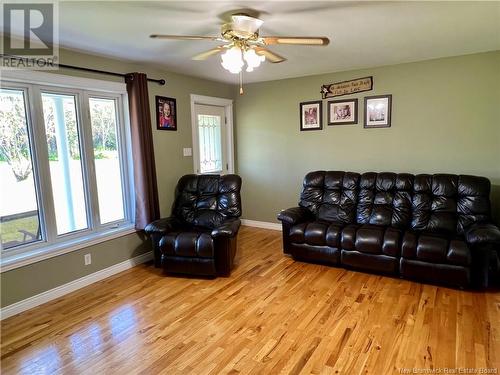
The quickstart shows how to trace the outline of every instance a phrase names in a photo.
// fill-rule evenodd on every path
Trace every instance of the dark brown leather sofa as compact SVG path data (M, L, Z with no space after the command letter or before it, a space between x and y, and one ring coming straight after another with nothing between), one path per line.
M177 184L172 212L171 216L150 223L145 229L146 233L151 234L155 256L155 264L163 266L165 272L211 276L226 276L230 274L237 248L237 234L240 226L241 206L240 190L241 186L241 178L236 175L186 175L181 178Z
M464 175L438 174L430 175L426 174L414 175L403 173L357 173L337 171L317 171L306 174L298 207L285 210L278 215L283 227L283 242L284 252L300 260L319 262L351 268L395 275L406 278L465 287L473 281L475 285L484 286L488 285L488 260L491 251L500 249L500 229L492 223L490 213L490 182L487 178Z

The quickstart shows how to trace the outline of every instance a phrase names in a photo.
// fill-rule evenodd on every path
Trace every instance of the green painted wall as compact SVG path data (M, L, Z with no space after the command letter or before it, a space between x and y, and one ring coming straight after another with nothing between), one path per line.
M61 49L61 63L124 73L137 71L147 73L150 78L163 78L168 82L164 87L154 83L149 83L150 108L152 119L153 135L161 212L162 216L168 216L171 208L176 182L182 175L193 172L192 157L182 157L182 147L191 147L192 141L191 129L190 94L205 95L232 99L235 91L233 86L164 71L140 65L131 64L116 60L89 55ZM150 245L136 233L112 240L80 250L9 271L0 274L1 294L0 305L3 307L105 268L150 250ZM178 132L156 130L154 95L173 97L177 99L178 123ZM62 70L64 74L117 81L122 79L71 70ZM83 254L92 253L92 265L84 267Z
M237 170L243 180L243 212L246 219L275 222L277 214L281 209L297 205L303 175L312 170L385 171L420 173L444 172L481 175L490 178L493 188L494 214L500 220L500 51L490 53L486 53L407 64L273 81L245 85L245 95L236 99ZM326 101L324 101L324 129L319 131L299 132L299 101L320 100L320 86L324 84L362 77L371 75L374 80L374 90L346 97L359 98L359 123L355 125L326 126ZM393 94L392 128L383 129L363 129L363 97L378 94Z

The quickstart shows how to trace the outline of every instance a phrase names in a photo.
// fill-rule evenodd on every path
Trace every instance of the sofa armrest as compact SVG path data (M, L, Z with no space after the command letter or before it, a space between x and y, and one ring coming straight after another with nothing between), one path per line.
M212 230L211 235L214 238L225 236L226 237L234 237L238 232L241 222L239 219L230 219L225 221L220 225Z
M147 234L164 234L173 230L173 228L177 223L178 225L178 221L179 220L174 217L170 217L166 218L163 218L152 222L147 225L144 229Z
M489 223L478 223L470 226L465 232L466 242L474 246L481 246L485 245L490 244L500 245L500 229L496 225Z
M313 214L307 209L303 207L295 207L284 210L279 213L277 218L281 221L290 225L294 225L301 222L309 221L313 219Z

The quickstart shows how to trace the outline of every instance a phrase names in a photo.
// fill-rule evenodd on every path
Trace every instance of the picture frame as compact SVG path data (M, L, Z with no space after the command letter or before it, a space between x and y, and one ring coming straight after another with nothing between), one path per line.
M177 120L176 99L168 97L160 96L155 96L156 110L156 120L157 130L162 130L177 131Z
M320 99L319 101L315 101L301 102L299 107L300 109L300 131L322 130L322 102Z
M351 99L337 100L327 101L327 117L329 126L338 125L358 124L358 98L353 98Z
M392 111L392 97L391 93L386 95L369 96L364 98L364 128L382 128L391 127Z

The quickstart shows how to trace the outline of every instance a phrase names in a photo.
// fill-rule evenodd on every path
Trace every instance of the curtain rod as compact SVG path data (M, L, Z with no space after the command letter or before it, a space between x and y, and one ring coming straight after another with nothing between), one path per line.
M70 65L53 63L53 65L63 68L76 70L108 75L126 78L128 74L119 73L101 70L82 67ZM159 79L147 78L148 81L157 83L160 85L165 85L166 83L165 79ZM37 60L35 59L21 58L21 57L9 55L1 54L2 57L6 57L15 59L20 60Z

